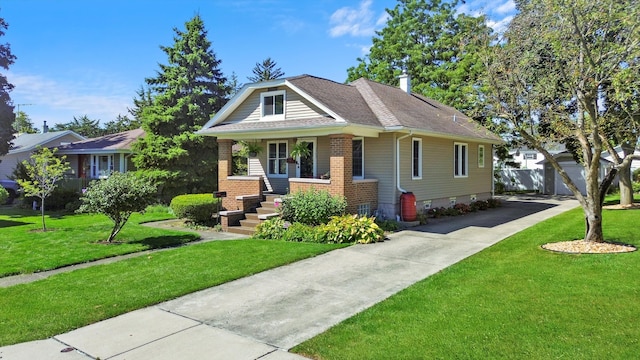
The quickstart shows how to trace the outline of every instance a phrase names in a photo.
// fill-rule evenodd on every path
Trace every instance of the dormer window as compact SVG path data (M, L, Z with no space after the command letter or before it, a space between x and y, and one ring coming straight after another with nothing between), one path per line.
M285 110L285 93L284 89L279 91L273 91L261 93L261 118L267 120L284 120Z

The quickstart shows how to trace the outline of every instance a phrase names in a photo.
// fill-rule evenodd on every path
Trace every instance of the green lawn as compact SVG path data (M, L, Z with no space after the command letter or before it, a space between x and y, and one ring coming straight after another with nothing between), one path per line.
M140 225L141 223L172 218L165 207L154 207L144 214L134 214L115 240L123 243L107 245L98 242L107 239L113 224L105 215L71 214L53 212L46 214L46 225L52 231L42 232L40 213L29 210L0 207L0 277L22 273L31 273L123 254L132 253L154 248L173 246L199 239L199 235L194 233L156 229Z
M101 265L53 276L37 282L0 289L0 346L49 337L108 318L269 269L323 253L346 245L334 245L256 240L236 240L203 243L121 261L106 265Z
M636 252L623 254L573 255L548 252L539 248L543 243L582 238L584 230L583 212L576 209L527 229L399 293L385 301L347 320L324 333L296 347L293 351L317 359L604 359L637 359L640 348L640 314L637 308L640 297L640 254ZM610 240L640 246L640 210L606 210L604 214L605 236Z

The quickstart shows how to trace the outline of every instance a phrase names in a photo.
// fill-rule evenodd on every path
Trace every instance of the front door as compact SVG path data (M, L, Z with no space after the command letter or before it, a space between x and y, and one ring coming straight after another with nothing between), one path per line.
M307 138L305 139L298 139L298 143L305 142L307 146L310 151L308 156L301 156L296 159L297 163L296 170L296 177L301 178L316 178L316 138L311 139Z

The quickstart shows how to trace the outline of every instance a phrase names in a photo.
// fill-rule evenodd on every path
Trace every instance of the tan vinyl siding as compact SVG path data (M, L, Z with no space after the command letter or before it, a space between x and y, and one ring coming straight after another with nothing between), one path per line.
M410 139L403 140L401 147L401 186L407 190L413 192L418 200L426 200L460 196L490 192L492 179L490 157L486 154L490 154L491 144L485 144L485 168L478 168L478 142L466 142L468 151L468 177L454 177L454 140L423 137L423 176L421 180L411 180L411 168Z
M300 119L325 115L323 111L292 90L285 87L278 87L277 90L286 90L285 111L286 119ZM255 91L226 118L225 122L229 123L243 121L259 121L261 116L260 111L260 93L267 92L266 88Z
M377 138L364 137L364 163L365 179L378 179L378 195L379 203L395 203L396 192L394 158L395 160L395 139L392 133L383 133Z

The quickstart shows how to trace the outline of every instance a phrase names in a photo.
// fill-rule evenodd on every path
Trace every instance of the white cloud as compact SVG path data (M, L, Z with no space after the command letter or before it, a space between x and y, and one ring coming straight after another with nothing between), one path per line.
M50 125L72 121L74 117L86 115L92 119L100 119L101 124L113 120L119 115L127 115L127 107L131 107L132 99L135 94L128 94L129 90L120 84L106 81L105 79L96 79L93 83L87 82L62 82L39 75L15 73L7 73L8 81L16 87L10 94L14 104L31 104L23 109L37 125L43 120L48 121Z
M500 14L510 14L516 11L516 6L514 1L512 0L508 0L508 1L501 5L496 8L495 9L495 13Z
M492 20L487 20L487 25L492 28L495 32L500 33L504 32L507 28L514 16L507 16L505 17L496 21Z
M360 4L358 8L348 7L343 7L337 10L331 15L330 20L331 27L330 34L333 37L339 37L344 35L359 36L372 36L375 32L375 25L379 24L382 18L379 18L374 24L374 11L371 10L372 0L363 0Z

